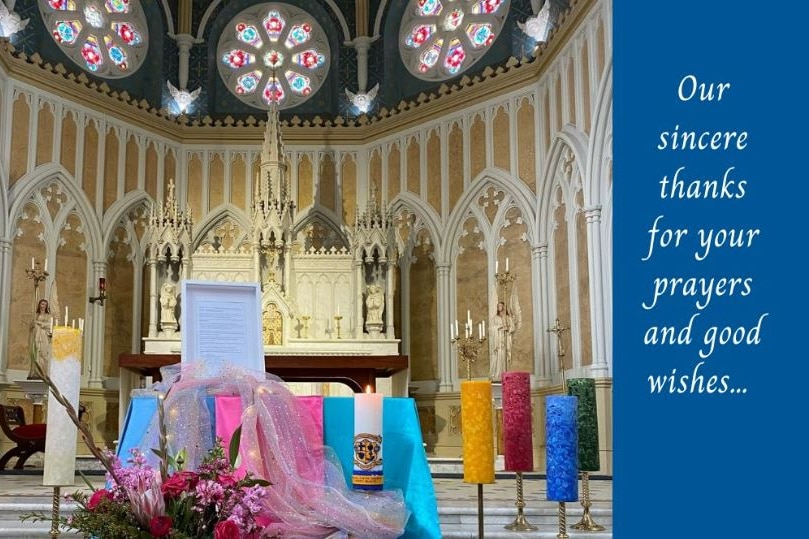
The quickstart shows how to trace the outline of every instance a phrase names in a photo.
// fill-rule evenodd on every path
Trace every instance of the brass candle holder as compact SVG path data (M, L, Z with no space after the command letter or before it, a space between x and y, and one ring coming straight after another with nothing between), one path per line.
M516 472L517 492L517 500L515 504L517 508L517 515L513 523L504 526L505 529L513 531L533 531L539 529L535 526L534 526L528 522L524 515L524 509L525 505L523 493L523 476L522 472Z
M336 328L337 339L341 339L341 321L343 317L341 315L338 315L334 316Z
M578 523L571 525L571 528L584 531L603 531L605 528L595 522L590 514L591 503L589 489L589 471L582 471L581 473L582 487L582 495L583 493L581 504L583 508L583 514L581 519Z
M305 339L309 339L309 322L311 319L311 317L307 315L304 315L299 317L299 319L303 328L304 332L303 333L303 338Z
M52 509L52 525L49 534L50 537L57 537L60 535L59 522L60 507L59 503L60 497L60 487L57 486L53 488Z
M559 520L559 532L557 535L557 539L569 539L569 536L566 531L566 509L565 502L559 502L558 516Z

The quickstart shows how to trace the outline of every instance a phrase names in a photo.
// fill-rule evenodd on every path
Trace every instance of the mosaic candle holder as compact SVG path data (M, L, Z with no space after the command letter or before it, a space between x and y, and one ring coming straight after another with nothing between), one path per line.
M599 449L598 422L595 389L595 380L591 378L580 378L567 380L568 395L578 397L578 463L580 471L596 471L600 470Z
M512 372L504 372L502 376L503 400L503 409L505 470L517 472L528 472L533 471L532 415L531 410L530 383L530 375L526 372Z
M578 404L578 398L569 396L547 396L546 401L547 479L547 497L548 501L567 502L578 500L578 431L577 426Z
M488 484L495 482L494 463L494 440L491 381L468 380L461 382L461 394L463 445L464 483Z

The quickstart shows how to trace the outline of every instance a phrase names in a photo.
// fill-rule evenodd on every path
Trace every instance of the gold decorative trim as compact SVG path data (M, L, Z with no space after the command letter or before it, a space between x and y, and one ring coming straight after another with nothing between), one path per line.
M598 0L572 0L569 9L561 15L558 26L552 30L547 42L541 45L532 59L511 57L502 65L495 68L487 66L481 74L473 77L464 76L452 86L441 84L436 92L418 94L415 100L403 101L389 109L383 106L374 117L345 118L338 116L332 120L317 116L311 120L302 120L296 116L282 123L285 142L294 145L314 142L364 145L392 132L421 124L425 121L503 94L537 80L567 43L568 39ZM127 93L114 91L105 83L92 82L84 73L69 73L61 63L54 65L46 61L37 53L30 56L16 49L6 40L0 40L0 62L7 75L72 101L85 104L122 121L135 124L176 142L207 144L220 143L224 137L230 142L259 143L263 132L255 128L262 127L266 122L249 115L245 120L236 120L229 116L215 122L212 118L192 119L183 115L172 117L167 110L154 107L144 99L138 100ZM65 84L66 80L77 84Z

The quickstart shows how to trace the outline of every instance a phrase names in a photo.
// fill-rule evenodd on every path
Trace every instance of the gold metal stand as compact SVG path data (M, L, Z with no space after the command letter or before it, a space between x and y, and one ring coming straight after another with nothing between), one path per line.
M483 484L479 483L477 485L478 516L478 535L479 539L484 539L484 530L483 507Z
M341 321L343 317L339 315L338 315L334 317L334 318L336 322L336 331L337 335L336 337L337 339L341 339Z
M309 322L311 318L310 316L304 315L299 318L302 322L303 330L304 330L304 334L303 338L305 339L309 339Z
M51 529L48 536L52 537L58 537L60 534L59 526L60 502L60 487L53 487L52 523Z
M559 532L557 535L557 539L569 539L569 536L566 531L566 513L565 502L559 502L559 508L558 512L559 520Z
M571 528L584 531L603 531L605 528L594 521L590 514L590 510L591 504L589 492L589 472L583 470L581 473L583 497L581 503L583 510L582 519L577 523L571 526Z
M537 530L538 528L529 523L526 519L523 512L525 505L523 494L523 481L522 472L516 472L517 492L517 500L515 504L517 508L517 515L515 519L511 524L504 526L507 529L513 531L530 531Z

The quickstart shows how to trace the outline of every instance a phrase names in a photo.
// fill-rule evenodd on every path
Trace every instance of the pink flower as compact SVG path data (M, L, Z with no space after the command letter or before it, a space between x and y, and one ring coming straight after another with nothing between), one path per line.
M171 531L172 525L173 523L171 517L167 516L159 516L151 518L149 529L150 533L155 537L166 537Z
M165 502L163 494L161 490L161 483L159 474L149 479L139 478L133 486L129 487L125 487L131 506L133 514L141 525L145 527L149 526L152 518L165 515Z
M87 503L87 509L92 511L104 500L112 500L113 496L111 492L105 489L101 489L95 491L92 495Z
M240 531L237 524L230 520L225 520L217 523L214 530L214 539L236 539L240 537Z

